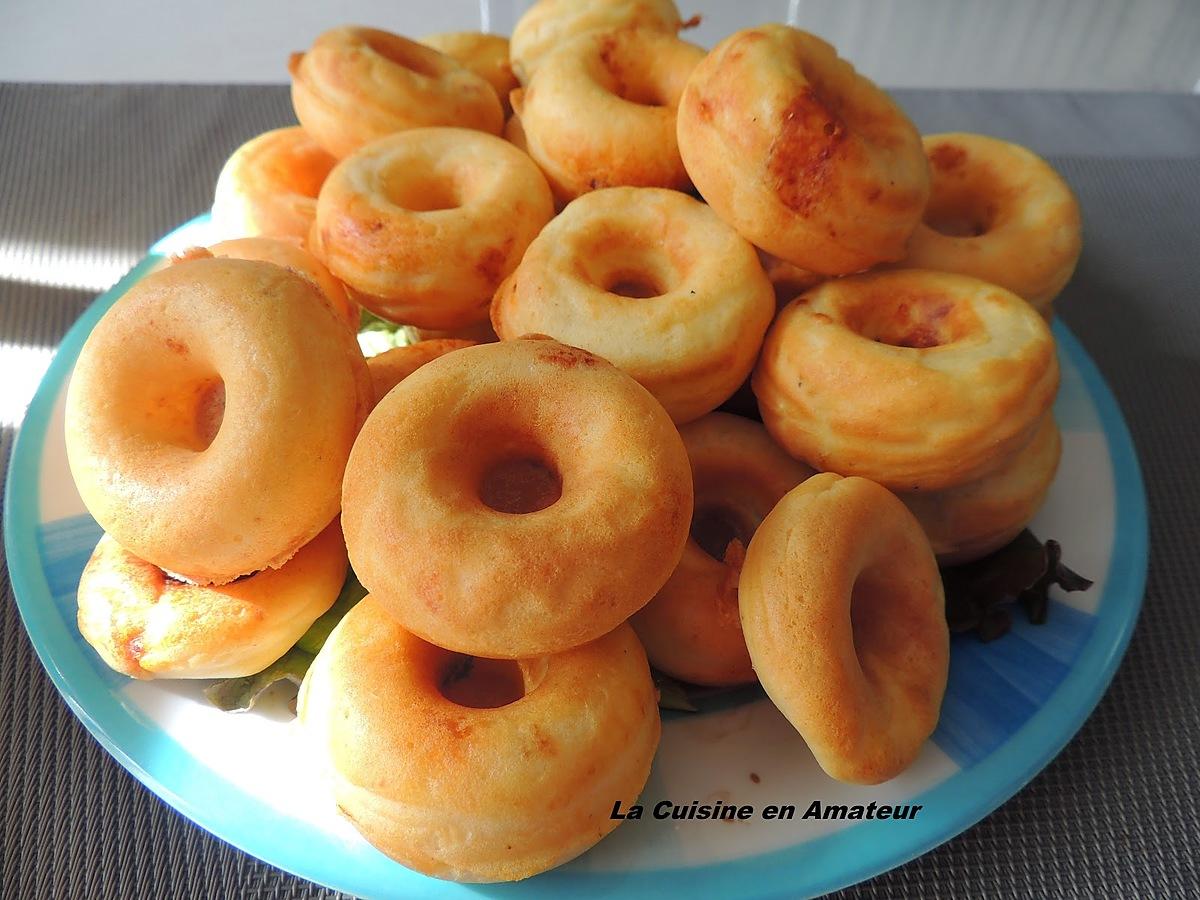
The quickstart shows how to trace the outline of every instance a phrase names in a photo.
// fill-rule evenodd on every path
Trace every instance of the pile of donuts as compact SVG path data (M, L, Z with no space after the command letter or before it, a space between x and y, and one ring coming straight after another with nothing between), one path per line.
M249 676L281 657L335 600L350 567L369 593L331 632L301 686L297 716L346 818L383 853L422 873L463 881L519 880L571 860L611 831L613 803L632 804L646 783L661 731L651 668L696 685L760 684L832 778L871 785L909 767L938 722L950 651L938 564L976 560L1009 542L1037 511L1057 470L1061 444L1051 411L1060 378L1048 319L1080 253L1079 209L1063 179L1028 149L968 133L921 137L899 106L816 36L778 24L744 29L706 52L677 36L686 24L671 0L538 0L507 39L483 34L440 35L418 43L374 28L336 27L289 61L297 126L261 134L234 152L218 178L212 220L224 241L184 252L136 284L102 317L82 350L67 393L68 461L84 502L105 532L79 583L79 630L111 667L139 679ZM356 337L361 309L412 329L420 341L365 359Z

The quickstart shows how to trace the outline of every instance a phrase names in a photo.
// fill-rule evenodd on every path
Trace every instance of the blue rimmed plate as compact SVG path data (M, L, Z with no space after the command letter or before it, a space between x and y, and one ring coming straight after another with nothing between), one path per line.
M749 804L759 813L768 805L796 807L793 819L707 822L645 819L628 822L594 850L561 869L515 885L467 886L436 881L408 871L368 846L336 813L324 786L315 782L289 716L263 713L230 716L207 705L196 682L135 682L108 671L75 628L75 587L101 531L83 508L67 468L63 431L65 389L72 366L92 326L122 293L175 249L211 242L205 216L164 237L129 275L92 305L65 338L30 407L12 455L4 513L5 548L21 615L41 661L72 710L116 759L159 796L205 829L269 863L330 887L367 897L494 895L498 896L633 895L673 891L725 897L817 894L865 879L927 851L987 815L1039 772L1081 726L1107 687L1127 644L1140 606L1147 562L1146 502L1134 449L1117 405L1090 358L1062 323L1055 325L1064 382L1055 409L1063 434L1063 465L1033 530L1062 540L1069 565L1097 581L1088 593L1054 595L1047 625L1031 627L1018 615L1012 633L987 645L967 636L953 639L949 686L938 730L914 766L899 778L873 789L841 785L825 777L796 733L761 695L700 714L666 717L661 747L642 801L649 811L658 801ZM814 800L826 805L884 804L921 806L914 819L862 821L804 818Z

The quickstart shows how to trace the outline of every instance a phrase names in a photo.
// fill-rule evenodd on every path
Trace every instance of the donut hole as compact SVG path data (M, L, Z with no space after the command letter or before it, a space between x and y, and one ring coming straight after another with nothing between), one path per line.
M877 681L885 674L880 663L893 642L890 623L898 613L897 585L880 568L868 568L859 575L852 588L850 606L851 631L857 659L864 674L869 681Z
M995 205L985 201L978 191L939 191L932 196L923 215L923 223L938 233L950 237L979 237L989 232L995 226L997 214Z
M617 271L610 274L607 279L608 284L602 285L607 292L632 299L643 299L660 296L667 290L658 277L657 273L642 271Z
M439 170L429 163L418 160L406 159L402 163L381 174L382 192L387 201L399 208L415 212L428 212L460 208L463 202L463 187L452 174Z
M678 96L672 97L667 85L661 84L655 76L651 60L619 32L599 37L593 74L597 81L608 91L626 102L647 107L668 107L677 102Z
M562 479L557 469L543 454L534 452L519 452L500 457L485 468L479 486L479 497L484 504L495 511L510 514L528 514L548 508L560 499L562 492Z
M527 692L525 674L520 663L515 660L495 659L448 652L437 670L437 687L443 697L456 705L477 709L491 709L506 706L523 698Z
M682 279L680 268L665 250L654 243L658 238L601 227L583 241L577 255L583 279L609 294L632 299L644 299L661 296L675 289Z
M200 386L196 393L197 397L195 412L195 429L197 450L207 449L212 443L220 429L224 418L226 395L224 382L218 377Z
M201 453L212 444L221 428L225 415L226 385L219 375L196 359L194 349L184 340L168 336L160 348L145 347L140 355L127 357L111 375L112 396L119 398L121 427L148 444Z
M369 34L364 37L365 43L371 50L398 66L423 77L437 79L441 74L442 67L438 65L437 51L403 40L397 40L395 36L383 34Z
M845 313L844 321L849 328L867 339L896 347L912 349L927 349L953 344L978 329L978 319L966 304L957 303L950 297L936 293L899 293L892 291L885 293L864 292L859 304Z
M757 526L744 511L727 504L707 502L696 506L693 515L690 532L693 540L707 555L720 562L725 560L730 544L736 540L744 547L748 546Z

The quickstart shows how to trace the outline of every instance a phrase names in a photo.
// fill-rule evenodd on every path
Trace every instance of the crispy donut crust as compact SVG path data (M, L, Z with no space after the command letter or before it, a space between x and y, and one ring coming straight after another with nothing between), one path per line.
M449 56L415 41L378 29L342 25L321 34L308 52L293 54L289 62L292 85L292 100L297 118L308 133L334 157L341 159L373 140L408 129L432 126L457 126L499 135L504 123L503 111L495 90L485 79Z
M558 198L565 202L596 188L627 185L690 190L691 183L678 152L676 133L676 110L689 75L705 54L703 50L664 31L626 28L607 32L591 32L574 38L545 57L528 87L513 92L512 103L524 139L522 145L542 170Z
M484 79L492 86L501 102L506 118L510 111L509 94L520 85L509 63L509 40L501 35L468 31L432 34L420 39L421 43L449 56Z
M516 658L565 650L605 634L650 600L671 574L682 553L692 513L692 486L686 450L667 414L644 388L601 358L546 338L467 347L429 362L396 386L373 411L351 453L343 488L343 524L352 565L364 585L409 631L448 649L497 658ZM561 479L561 497L534 513L502 513L480 499L485 478L499 465L531 458Z
M268 569L223 586L197 586L171 579L163 570L129 553L107 534L102 537L82 573L78 591L78 625L82 635L112 669L135 678L228 678L248 676L263 670L289 650L315 620L333 604L346 577L347 557L339 525L335 520L279 569Z
M225 238L265 236L306 240L315 216L317 195L325 178L336 163L336 159L326 152L299 125L267 131L242 145L227 159L218 177L214 194L212 220L216 232Z
M657 595L630 620L653 666L673 677L701 685L731 685L756 681L741 629L738 607L738 581L747 541L768 513L788 491L815 473L780 450L760 424L737 416L715 412L680 428L693 473L695 511L692 530L677 568ZM734 525L734 534L718 560L696 542L697 518L713 510Z
M718 214L754 244L787 261L811 271L831 275L851 273L905 256L905 243L921 217L929 192L928 167L916 128L888 95L838 57L833 47L813 35L783 25L767 24L738 32L718 44L692 73L678 111L678 144L684 164L697 189Z
M553 199L544 178L530 158L502 139L467 129L434 128L409 130L374 142L342 161L328 177L319 198L316 225L309 243L318 257L354 291L359 302L385 319L431 329L457 329L487 320L491 298L502 280L517 266L527 246L554 214Z
M766 518L750 543L740 581L741 622L754 668L770 698L801 735L826 773L840 781L874 785L898 775L912 763L937 723L948 674L949 645L942 584L932 551L918 523L894 495L871 481L825 473L810 478L787 495Z
M652 681L642 648L627 624L573 651L520 661L526 695L506 706L479 709L459 705L444 697L438 685L451 654L405 631L372 595L355 606L333 631L308 673L299 695L298 712L302 730L328 764L339 809L370 843L405 866L431 876L462 882L516 881L550 869L584 852L620 824L609 817L614 801L632 805L647 780L661 730Z
M337 516L341 478L353 441L374 397L366 365L353 334L310 282L272 263L232 259L199 259L175 264L145 277L120 298L98 323L81 350L66 396L66 447L74 481L89 512L116 541L142 559L196 583L225 583L250 572L281 566Z
M537 0L519 19L513 30L510 45L510 57L514 73L522 84L528 84L541 59L574 37L592 31L630 27L675 34L684 26L673 0L560 0Z
M1059 372L1053 339L1044 320L1017 296L996 286L964 276L921 270L897 270L832 280L800 296L780 313L766 338L752 382L764 423L774 438L792 454L821 470L866 477L899 491L938 490L971 481L999 467L1029 440L1058 392Z
M1053 315L1052 304L1073 273L1082 249L1081 218L1078 203L1069 186L1046 161L1022 146L982 135L963 133L928 135L923 140L931 171L931 196L923 219L911 236L903 266L961 273L997 284L1028 300L1047 320Z
M254 237L223 241L208 247L207 251L212 257L263 261L278 265L304 278L314 284L347 326L357 335L361 317L360 307L350 296L344 284L336 278L314 255L292 240L264 237ZM203 258L193 252L191 258Z
M704 205L683 194L665 189L624 187L591 192L571 203L531 244L516 272L503 284L492 302L492 322L502 340L536 332L594 352L620 367L651 391L677 423L688 422L714 409L735 392L752 368L774 310L773 293L751 246ZM624 283L639 284L648 288L636 297L612 293Z
M1047 413L1029 443L998 469L975 481L940 491L900 493L900 498L919 520L941 565L957 565L979 559L1011 542L1031 520L1041 506L1057 471L1061 455L1061 437L1052 415Z
M419 368L434 359L458 349L475 345L475 341L456 339L423 340L407 346L393 348L367 359L367 366L372 380L376 405L394 387Z

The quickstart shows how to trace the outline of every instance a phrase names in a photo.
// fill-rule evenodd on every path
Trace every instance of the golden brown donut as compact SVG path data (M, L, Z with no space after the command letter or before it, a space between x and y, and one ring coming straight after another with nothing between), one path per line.
M432 329L457 329L486 320L491 299L500 282L516 267L527 246L554 214L552 197L544 178L530 158L500 138L467 129L434 128L409 130L374 142L343 160L328 177L319 198L316 225L309 245L330 270L354 290L358 302L388 320Z
M104 534L84 569L78 589L78 626L82 635L112 669L135 678L236 678L260 672L287 652L317 618L333 604L346 578L347 558L340 528L335 520L279 569L267 569L222 586L199 586L181 582L122 548L111 536Z
M949 645L942 584L933 553L916 519L893 494L869 480L825 473L814 476L790 492L765 519L750 542L740 582L741 623L756 673L770 698L801 735L826 773L840 781L874 785L902 773L913 761L937 724L948 673Z
M308 52L293 54L288 64L292 79L292 100L298 120L307 132L332 155L341 159L371 141L403 130L431 126L455 126L499 134L503 126L503 110L495 91L485 79L445 54L416 42L382 30L344 25L321 34Z
M474 345L474 341L451 339L435 339L422 341L406 346L394 348L367 359L367 363L374 389L375 402L378 403L390 390L423 365L432 360L455 350Z
M486 80L494 89L500 100L506 116L510 113L509 94L520 85L512 70L509 60L509 40L501 35L467 31L432 34L420 39L420 43L430 47L452 58Z
M289 239L255 237L223 241L206 248L191 248L173 258L175 262L208 257L255 260L278 265L304 278L314 284L347 326L357 333L360 322L360 307L350 297L344 284L334 277L324 265L298 243Z
M358 603L335 628L308 672L297 703L301 729L328 767L338 808L370 843L405 866L431 876L463 882L515 881L546 871L579 855L614 829L621 820L610 818L613 803L632 804L646 783L661 731L655 695L644 653L627 624L581 647L558 654L515 661L475 658L437 648L406 631L372 595Z
M1052 415L1047 412L1029 443L998 469L977 480L939 491L900 493L900 497L921 523L941 565L955 565L981 558L1011 542L1031 520L1043 502L1056 473L1061 454L1061 437Z
M466 347L427 363L390 391L371 413L351 454L343 486L343 521L351 562L362 583L409 631L448 649L491 657L516 658L560 651L590 641L624 621L660 590L681 556L692 512L692 486L686 450L667 414L646 390L615 367L590 353L545 338Z
M266 132L241 145L224 164L217 181L212 208L212 221L217 233L226 238L265 236L306 240L315 215L317 194L325 178L336 163L336 159L327 153L298 125Z
M116 541L138 557L196 583L220 583L266 568L278 568L329 524L339 511L341 478L353 441L373 399L370 378L355 338L312 283L274 264L234 259L199 259L179 263L148 275L121 297L96 325L80 353L66 397L66 447L74 481L89 512Z
M597 30L610 31L617 28L632 27L674 34L685 27L673 0L537 0L520 18L513 30L510 47L511 62L514 73L522 84L528 84L542 58L575 36Z
M870 478L898 491L939 490L979 478L997 468L1028 441L1055 398L1060 375L1053 340L1045 321L1017 296L1001 288L966 276L920 270L896 270L831 280L802 295L782 310L768 333L752 383L765 426L782 446L817 469Z
M626 28L607 32L590 32L574 38L544 57L528 87L513 92L512 102L526 149L545 174L558 199L566 201L594 189L622 185L661 187L685 191L692 186L676 146L676 109L688 77L705 52L668 32Z
M737 389L751 369L774 311L773 293L751 246L703 204L681 193L663 189L623 187L594 191L572 202L531 244L515 273L498 290L492 304L492 323L502 339L538 332L598 354L633 376L660 401L677 424L690 421L714 409Z
M715 412L679 428L691 463L694 487L694 508L690 537L677 567L658 594L630 620L655 668L678 679L702 685L728 685L752 682L756 679L741 630L738 606L738 580L746 548L756 528L784 495L802 481L814 474L812 469L792 459L774 443L760 424L737 416Z
M904 257L907 238L920 220L929 192L928 167L917 130L890 97L838 56L833 47L811 34L782 25L768 24L743 30L720 42L692 73L678 111L678 142L683 161L695 186L715 211L754 244L799 267L829 275L845 274Z
M923 219L910 238L903 266L961 273L997 284L1028 300L1047 320L1053 315L1052 303L1073 274L1082 246L1080 211L1075 196L1064 180L1045 160L1020 145L977 134L952 133L925 136L924 145L931 169L931 194Z

